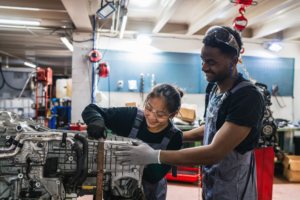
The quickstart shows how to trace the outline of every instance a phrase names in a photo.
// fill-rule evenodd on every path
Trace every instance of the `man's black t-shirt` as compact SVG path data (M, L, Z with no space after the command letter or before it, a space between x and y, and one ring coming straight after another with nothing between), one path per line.
M219 111L218 116L216 127L218 131L226 121L234 123L240 126L244 126L253 127L248 135L248 136L234 149L241 154L254 149L258 144L260 136L262 125L262 121L264 113L264 101L262 96L258 90L254 88L250 87L244 87L228 97L223 103ZM232 88L239 84L241 81L248 81L241 75L235 82ZM210 92L214 84L208 84L206 94L207 96ZM206 107L205 111L208 105L208 101L206 101Z
M104 121L106 127L119 135L119 136L128 137L130 133L137 114L137 108L124 107L110 108L102 108L90 103L85 109L82 113L82 117L84 121L87 125L96 120L100 120ZM143 121L138 131L137 138L147 143L158 143L160 144L172 125L170 122L169 126L160 132L156 133L153 133L148 130L146 122L145 117L143 117ZM170 165L160 164L150 164L145 169L143 175L143 179L153 184L158 182L167 174L171 167ZM167 150L177 150L181 149L183 137L182 132L177 132L170 141L167 147Z

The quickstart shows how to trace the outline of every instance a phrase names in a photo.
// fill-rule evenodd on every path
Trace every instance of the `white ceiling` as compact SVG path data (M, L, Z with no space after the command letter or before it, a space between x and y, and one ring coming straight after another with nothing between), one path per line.
M61 41L59 38L65 35L65 30L68 30L70 35L74 31L92 31L92 17L100 7L101 0L0 0L0 19L31 20L41 22L40 26L35 27L31 26L26 28L22 25L6 25L0 24L0 54L4 59L9 53L11 67L23 67L22 62L15 61L18 58L35 63L38 58L39 65L43 67L51 67L56 74L63 74L71 72L64 69L72 67L70 59L72 54ZM145 32L151 34L161 34L166 33L184 37L194 37L203 35L209 26L214 25L224 25L231 26L235 17L239 16L239 6L235 6L227 0L129 0L128 15L128 22L126 28L126 33ZM248 20L249 24L244 32L243 37L251 39L259 39L263 38L288 41L299 40L300 36L300 0L256 0L259 5L247 7L245 16ZM109 31L111 25L112 17L106 20L98 20L99 26L108 20L101 31ZM58 28L62 28L48 36L46 35ZM25 10L28 8L34 8L40 10ZM10 9L2 7L10 5ZM120 0L113 0L117 2Z

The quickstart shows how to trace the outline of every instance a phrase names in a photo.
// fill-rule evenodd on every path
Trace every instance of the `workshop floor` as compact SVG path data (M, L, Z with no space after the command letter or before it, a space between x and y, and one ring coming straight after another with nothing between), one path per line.
M283 199L288 200L299 200L300 192L300 183L291 183L286 180L282 175L278 175L274 177L273 194L273 200L281 200ZM168 189L167 200L197 200L199 199L198 195L199 189L197 186L191 183L168 182ZM92 196L83 196L85 197L78 198L78 200L92 200Z

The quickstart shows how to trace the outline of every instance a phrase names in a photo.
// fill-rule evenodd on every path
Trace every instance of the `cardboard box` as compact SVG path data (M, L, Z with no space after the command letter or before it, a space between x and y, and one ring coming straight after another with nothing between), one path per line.
M190 122L194 122L196 117L195 111L194 109L180 108L180 113L177 114L176 117L184 121ZM181 116L180 114L181 112Z
M128 107L137 107L137 103L135 102L131 102L133 103L125 103L125 106Z
M299 156L288 155L287 157L286 155L283 161L284 169L284 176L291 182L300 182L300 156Z

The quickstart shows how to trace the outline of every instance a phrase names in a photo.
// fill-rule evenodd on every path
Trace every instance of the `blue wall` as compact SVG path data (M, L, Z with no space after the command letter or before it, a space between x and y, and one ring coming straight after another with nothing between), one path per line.
M205 93L207 82L204 78L205 74L201 70L201 59L199 54L183 53L172 53L168 52L160 53L136 53L120 51L107 50L101 62L108 62L111 70L110 75L110 91L129 92L139 92L140 78L141 73L145 74L144 87L144 92L149 92L151 88L151 84L152 74L155 74L156 83L170 83L185 89L187 93ZM257 80L262 83L267 84L270 92L273 84L278 84L282 96L293 96L294 68L294 58L266 58L247 56L243 56L243 61L252 78ZM108 78L101 78L99 82L98 89L102 91L108 91ZM128 85L128 80L137 80L137 90L129 90ZM123 80L124 84L123 88L118 88L118 80ZM239 64L238 69L242 74L244 72ZM100 51L104 54L104 49Z

